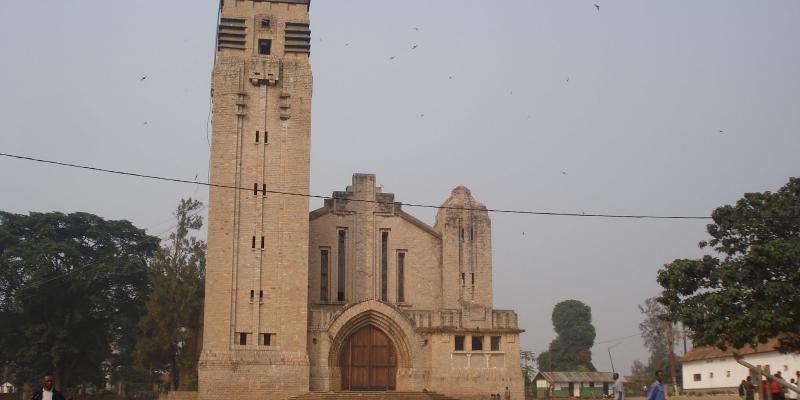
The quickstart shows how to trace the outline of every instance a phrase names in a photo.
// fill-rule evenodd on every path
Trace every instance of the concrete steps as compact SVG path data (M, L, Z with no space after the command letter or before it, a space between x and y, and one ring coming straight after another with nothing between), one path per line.
M430 392L407 392L385 391L380 392L360 391L352 391L350 392L311 392L290 398L289 400L459 400L441 394Z

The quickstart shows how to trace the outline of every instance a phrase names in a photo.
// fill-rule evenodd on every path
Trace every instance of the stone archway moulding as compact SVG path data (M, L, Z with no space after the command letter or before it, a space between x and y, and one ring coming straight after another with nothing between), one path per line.
M412 325L403 313L391 305L375 300L367 300L349 306L338 313L330 323L327 331L331 343L328 360L329 366L333 368L338 367L340 354L345 341L351 335L367 325L373 325L382 331L391 339L395 346L398 358L398 368L411 368L413 357L413 339L415 335Z

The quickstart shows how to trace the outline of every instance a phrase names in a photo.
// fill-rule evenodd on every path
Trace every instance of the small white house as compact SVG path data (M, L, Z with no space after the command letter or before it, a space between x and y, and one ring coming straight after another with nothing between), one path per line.
M696 347L685 354L682 360L683 389L687 391L731 390L737 389L742 380L746 378L750 373L747 368L737 363L733 356L733 349L723 351L714 347ZM755 366L769 366L771 374L779 371L788 382L790 378L795 378L796 371L800 371L800 353L782 354L775 350L778 344L777 340L771 340L766 343L760 344L755 349L749 346L735 351L743 356L743 360Z
M15 393L15 387L12 383L8 382L6 382L1 385L0 386L0 393L7 394L11 393Z

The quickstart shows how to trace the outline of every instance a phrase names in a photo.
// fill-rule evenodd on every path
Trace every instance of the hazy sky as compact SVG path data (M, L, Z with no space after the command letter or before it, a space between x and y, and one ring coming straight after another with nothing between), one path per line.
M398 201L439 204L461 183L490 208L597 213L707 215L717 206L736 201L744 192L775 190L800 172L800 23L800 1L600 1L599 13L591 1L313 0L312 8L314 91L312 141L312 193L323 194L346 187L353 172L371 172ZM5 1L0 14L0 151L186 179L206 179L208 165L207 125L217 0L59 1ZM540 352L555 337L549 317L555 303L572 297L591 305L597 335L593 361L599 369L610 370L607 349L618 338L636 334L642 317L635 306L658 293L656 270L674 258L699 256L696 243L706 237L704 221L652 221L492 214L495 306L518 311L524 348ZM0 157L0 209L10 211L85 211L114 219L127 219L157 235L171 227L170 214L180 197L208 198L206 188L59 168ZM613 350L615 366L627 372L633 360L648 358L640 338L623 339ZM432 224L433 210L405 209Z

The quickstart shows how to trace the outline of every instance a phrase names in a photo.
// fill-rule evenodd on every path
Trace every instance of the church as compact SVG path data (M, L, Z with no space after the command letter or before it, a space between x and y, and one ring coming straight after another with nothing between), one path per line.
M451 190L431 226L408 213L394 194L384 192L373 174L354 174L350 185L326 199L322 208L309 211L312 75L310 62L311 38L309 15L310 0L225 0L220 3L215 64L212 77L213 133L211 150L208 234L203 342L199 365L198 400L247 399L285 399L317 392L433 392L461 399L484 399L508 389L515 400L524 398L520 359L520 334L515 311L493 308L491 237L491 223L486 207L461 185Z

